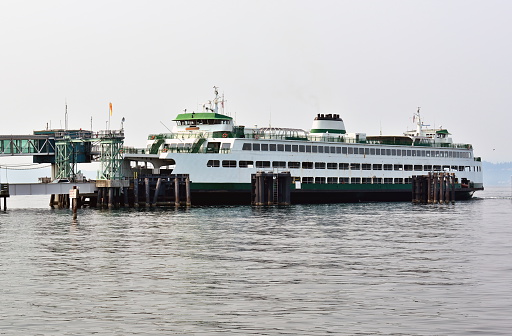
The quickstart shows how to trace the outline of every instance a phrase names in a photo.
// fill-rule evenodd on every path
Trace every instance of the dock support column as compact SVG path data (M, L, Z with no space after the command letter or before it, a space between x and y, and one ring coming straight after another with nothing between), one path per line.
M158 204L157 203L160 190L162 182L162 179L158 177L155 189L155 191L152 204L154 205Z
M113 187L109 187L108 190L108 208L113 210L115 202L114 197L114 189Z
M179 188L180 190L179 179L177 175L175 178L175 206L180 206L180 195Z
M137 208L139 207L139 180L140 179L136 178L134 180L134 207Z
M150 199L150 183L149 178L145 178L145 197L146 207L150 207L151 206Z
M186 205L187 207L191 206L191 200L190 183L190 179L188 175L187 175L185 179L185 183L186 201Z

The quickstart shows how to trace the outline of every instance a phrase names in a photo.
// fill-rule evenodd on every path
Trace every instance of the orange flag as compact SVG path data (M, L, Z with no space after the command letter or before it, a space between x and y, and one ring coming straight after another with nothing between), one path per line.
M110 116L112 116L112 103L109 103L109 106Z

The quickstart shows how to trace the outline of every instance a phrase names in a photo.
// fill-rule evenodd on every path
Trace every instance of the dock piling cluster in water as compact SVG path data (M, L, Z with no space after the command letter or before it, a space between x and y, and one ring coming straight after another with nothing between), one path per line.
M292 178L290 172L274 173L259 172L251 175L252 193L252 204L260 206L263 205L291 205L291 184Z
M412 202L415 203L425 204L438 203L442 204L455 203L455 191L456 179L455 174L442 172L438 173L429 173L428 175L418 176L412 176Z

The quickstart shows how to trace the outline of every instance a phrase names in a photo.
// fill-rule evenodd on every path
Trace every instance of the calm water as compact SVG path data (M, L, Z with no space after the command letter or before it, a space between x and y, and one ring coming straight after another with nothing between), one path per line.
M474 200L447 206L414 206L408 203L381 203L298 206L276 208L230 207L203 207L183 209L111 211L81 210L77 224L73 223L69 210L49 210L46 198L12 198L8 200L9 211L0 214L0 334L12 335L318 335L509 335L512 330L512 204L510 188L489 189ZM29 200L31 209L23 209Z

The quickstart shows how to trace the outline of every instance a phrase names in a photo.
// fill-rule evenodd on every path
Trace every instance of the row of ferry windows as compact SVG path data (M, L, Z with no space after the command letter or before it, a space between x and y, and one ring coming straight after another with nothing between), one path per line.
M430 150L416 149L395 149L351 147L330 146L310 145L275 144L244 143L241 150L264 151L275 151L294 152L317 153L344 154L375 155L402 156L435 157L470 158L471 152Z
M300 169L329 169L352 170L361 170L414 171L443 171L447 170L458 171L480 171L480 166L458 166L436 165L381 164L341 163L309 162L261 161L239 161L231 160L209 160L207 163L207 167L214 167L235 168L238 166L240 168L277 168Z
M412 183L412 178L379 178L375 177L371 178L370 177L366 178L354 177L351 178L347 177L302 177L301 182L304 184L408 184ZM298 182L298 177L296 181Z

